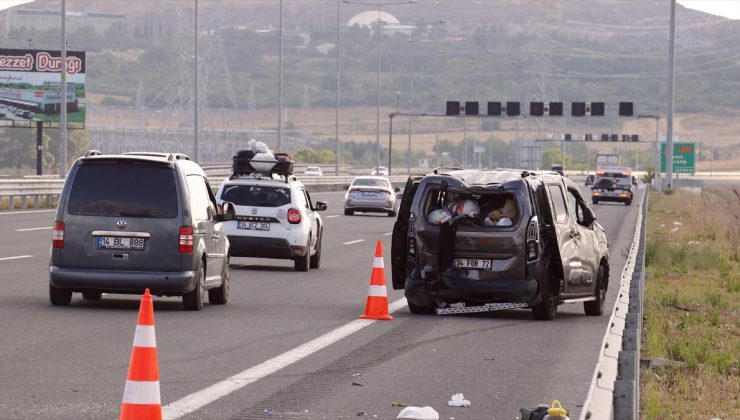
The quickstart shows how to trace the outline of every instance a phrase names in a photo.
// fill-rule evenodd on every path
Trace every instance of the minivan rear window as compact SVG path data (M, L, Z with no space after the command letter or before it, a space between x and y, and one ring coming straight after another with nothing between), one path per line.
M290 189L287 187L279 187L255 185L226 185L223 189L220 199L224 201L228 201L240 206L275 207L280 207L291 203Z
M463 194L458 192L431 190L428 196L425 211L427 222L431 224L441 224L454 219L459 226L477 228L500 227L510 227L516 225L519 219L519 210L514 195L509 193Z
M125 161L120 164L91 164L80 166L74 178L68 205L68 212L75 215L98 216L120 216L154 218L175 218L178 214L178 202L174 171L168 167L162 167L129 161Z

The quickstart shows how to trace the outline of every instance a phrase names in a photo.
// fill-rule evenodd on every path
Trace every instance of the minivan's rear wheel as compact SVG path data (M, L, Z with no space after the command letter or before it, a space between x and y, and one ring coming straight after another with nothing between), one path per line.
M428 315L435 314L435 308L426 306L421 306L414 304L410 301L407 300L407 304L410 312L413 314L421 314Z
M323 232L319 234L319 235L315 253L314 255L310 257L310 268L314 269L318 269L320 266L322 243Z
M68 290L69 289L58 288L50 284L49 285L49 296L51 304L57 306L65 306L70 304L72 295L72 291Z
M194 288L191 292L186 294L182 296L183 305L186 310L193 310L197 311L202 309L203 305L203 301L205 292L205 286L204 282L205 276L205 271L202 265L199 269L197 274L196 283Z
M556 315L558 303L558 299L553 290L553 284L557 280L550 278L548 284L545 285L546 289L541 301L532 307L533 317L537 320L553 320Z
M305 272L309 270L310 260L311 256L310 255L310 246L311 240L310 236L306 246L306 252L305 256L297 257L294 262L295 271Z
M224 268L222 274L222 282L220 287L214 288L208 290L208 299L210 304L218 304L222 305L228 302L230 282L230 264L228 256L224 262Z
M604 310L606 294L608 286L608 282L606 272L606 268L601 264L598 271L598 283L596 293L596 300L592 301L584 302L584 311L586 315L593 316L601 316Z
M101 292L91 291L84 291L83 290L82 295L85 300L99 300L103 297Z

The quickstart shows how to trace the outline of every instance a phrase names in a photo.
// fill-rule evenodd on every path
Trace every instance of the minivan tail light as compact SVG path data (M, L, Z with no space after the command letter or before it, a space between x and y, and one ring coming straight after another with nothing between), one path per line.
M289 223L294 224L299 224L301 221L301 214L299 210L294 208L292 208L288 210L287 218Z
M52 247L55 249L62 249L64 246L64 222L59 221L55 221L53 226L52 243Z
M539 241L540 237L539 232L539 225L537 216L533 216L530 220L527 229L527 244L526 248L527 256L527 261L533 261L538 259L539 255Z
M194 239L192 226L181 226L179 229L179 253L192 253L193 251Z

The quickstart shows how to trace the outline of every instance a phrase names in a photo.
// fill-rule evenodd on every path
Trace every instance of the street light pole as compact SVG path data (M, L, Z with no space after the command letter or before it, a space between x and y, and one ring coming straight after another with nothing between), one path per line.
M660 115L638 115L637 117L638 119L647 118L651 118L655 120L656 124L655 144L656 148L656 154L657 162L656 160L655 181L655 187L659 192L661 189L661 154L659 138L659 125Z
M198 0L195 0L194 15L194 25L195 29L194 38L194 99L193 103L194 107L194 161L199 162L199 103L199 48L198 20Z
M282 62L283 52L283 27L282 22L283 12L282 14L283 6L283 1L280 0L279 7L279 74L278 93L279 97L278 116L278 127L277 150L282 152L282 137L283 121L282 123L283 115L283 66Z
M337 19L336 42L335 48L336 50L336 116L335 130L336 144L335 169L335 175L338 176L339 174L340 146L339 126L340 116L340 66L339 39L341 19L340 16L340 0L337 0Z
M675 12L676 0L671 0L670 23L669 56L669 83L668 90L669 96L668 101L667 124L666 155L666 170L667 188L670 189L674 186L672 185L673 173L673 124L674 102L674 94L675 74L674 70L675 64Z
M61 50L60 81L61 85L60 112L60 134L62 146L62 154L61 171L60 176L66 179L67 167L67 86L66 82L67 68L66 64L67 60L67 50L66 11L66 1L62 0L61 5L61 19L61 35L62 41Z
M380 45L381 33L380 29L381 21L381 7L386 6L404 4L412 4L417 2L417 0L410 0L395 2L384 3L366 2L343 0L344 3L351 4L371 6L375 6L377 9L377 24L376 28L377 42L377 101L376 124L376 168L380 167L380 97L380 73L381 69L380 52Z

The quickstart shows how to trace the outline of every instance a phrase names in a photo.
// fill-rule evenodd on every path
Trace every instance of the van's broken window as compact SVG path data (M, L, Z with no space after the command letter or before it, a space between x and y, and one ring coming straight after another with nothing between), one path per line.
M498 193L466 194L454 192L437 190L430 193L425 212L428 222L432 224L441 224L451 220L461 227L473 227L477 228L513 226L517 224L519 216L518 206L513 195L508 193Z

